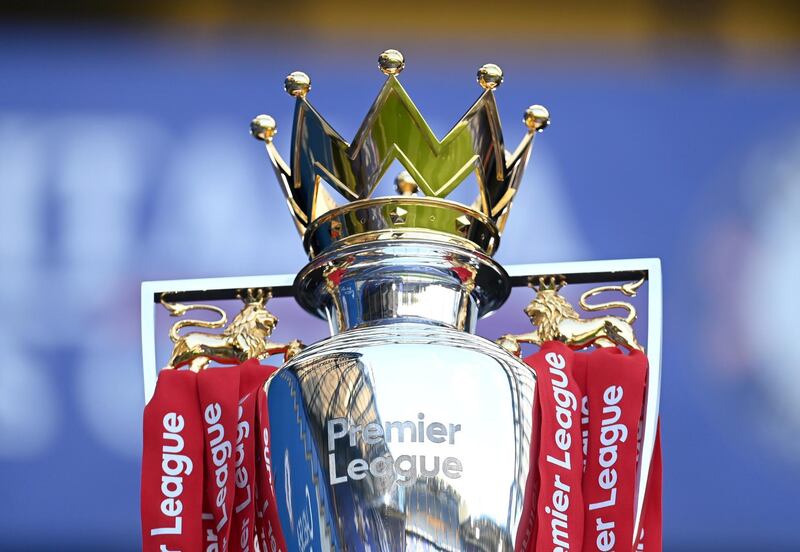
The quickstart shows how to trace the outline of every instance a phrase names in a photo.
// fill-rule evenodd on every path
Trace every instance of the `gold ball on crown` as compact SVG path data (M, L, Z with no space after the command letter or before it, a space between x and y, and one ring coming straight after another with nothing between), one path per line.
M531 130L540 132L546 128L550 123L550 115L548 110L542 105L532 105L525 111L524 120L527 127Z
M308 253L314 258L337 242L386 231L394 238L397 228L429 231L466 241L490 255L496 250L500 232L505 225L513 194L518 186L532 146L534 133L546 127L550 120L548 110L535 104L523 114L527 132L517 149L505 150L493 90L503 83L503 70L497 64L485 64L477 70L477 80L482 88L480 97L443 140L433 135L419 110L396 77L405 67L404 55L390 48L378 55L379 69L388 76L354 139L348 144L311 105L306 96L311 89L311 79L303 71L287 75L284 85L288 94L296 98L291 163L285 162L271 142L277 131L275 122L270 116L260 115L251 122L251 134L266 142L266 149ZM468 175L477 172L481 181L481 194L476 201L466 204L456 201L453 192ZM413 176L406 171L399 174L388 197L377 197L373 192L380 191L384 170L396 160L412 169ZM336 201L325 186L320 186L321 178L345 195L346 202Z
M260 114L251 121L250 130L252 136L258 139L269 143L277 132L277 126L275 121L270 115Z
M299 71L295 71L287 76L284 82L284 86L287 93L292 96L302 98L307 95L311 88L311 79L306 73Z
M404 170L399 173L395 179L395 188L398 194L405 196L415 196L418 192L418 185L409 172Z
M489 63L491 64L486 64L479 68L477 75L477 80L481 87L487 90L498 88L503 81L503 74L502 70L498 65Z
M387 75L397 75L405 68L405 62L403 54L397 50L389 49L380 54L378 60L380 70Z

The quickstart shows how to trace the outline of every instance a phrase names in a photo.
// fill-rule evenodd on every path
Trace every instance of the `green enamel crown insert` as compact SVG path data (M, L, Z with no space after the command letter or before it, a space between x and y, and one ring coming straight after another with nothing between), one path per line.
M296 101L291 146L291 169L272 144L277 128L274 118L261 114L251 122L251 134L264 142L295 223L312 258L342 240L373 239L417 234L447 236L468 241L490 255L494 252L529 158L535 134L549 125L549 114L543 106L533 105L526 110L523 118L528 131L515 151L505 150L494 92L502 82L503 74L497 65L487 64L479 68L477 78L484 92L442 140L438 139L397 78L406 65L402 53L388 49L379 56L379 66L387 79L352 141L348 143L324 120L307 99L311 86L311 79L303 72L293 72L285 79L285 89ZM468 206L446 199L470 174L475 174L479 196ZM374 197L375 188L395 160L406 169L395 180L397 195ZM336 192L344 201L338 205L331 192Z

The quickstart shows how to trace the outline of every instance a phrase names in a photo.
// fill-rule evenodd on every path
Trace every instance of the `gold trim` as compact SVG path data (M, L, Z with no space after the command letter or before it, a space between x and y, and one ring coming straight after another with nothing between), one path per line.
M239 295L245 305L228 325L225 311L215 305L170 303L166 299L166 294L162 294L161 303L169 312L171 316L181 316L191 310L209 310L218 314L221 318L211 322L189 319L178 320L172 327L169 334L174 346L166 368L173 369L186 365L193 371L198 372L208 367L212 360L225 364L237 364L253 358L263 359L273 355L283 353L286 361L305 347L298 339L286 344L272 343L269 338L278 323L278 318L267 310L266 305L272 294L267 290L260 288L247 290ZM186 327L197 327L211 329L223 329L221 333L214 333L195 331L180 335L179 331Z
M567 283L562 276L541 276L537 288L530 282L530 287L536 290L536 297L523 309L536 329L526 334L502 336L496 343L511 353L519 356L521 352L520 343L531 343L539 346L545 342L555 340L563 342L573 349L580 349L592 346L601 347L611 347L622 346L630 350L644 351L644 347L637 340L633 327L636 316L636 311L633 305L624 301L614 301L593 305L587 303L588 299L600 293L611 291L620 292L629 297L634 297L645 279L620 285L602 286L590 289L581 295L579 305L586 311L596 311L614 308L621 308L628 311L628 315L624 317L608 315L584 319L566 299L557 292Z
M468 243L470 248L475 248L490 255L495 251L499 243L500 235L494 223L484 214L456 202L437 198L406 196L394 196L356 201L330 211L312 222L305 232L304 243L312 258L336 244L353 242L353 238L363 234L371 237L395 234L407 236L411 233L423 231L426 236L439 235L445 240L462 245Z
M472 251L477 251L485 253L471 241L455 236L436 231L415 228L406 230L396 229L381 230L356 234L342 238L334 244L338 247L344 247L369 242L403 239L412 240L419 239L454 245Z
M257 116L250 125L253 136L267 143L267 151L298 230L306 235L305 245L312 257L320 251L318 240L307 240L310 231L324 223L317 222L332 211L340 212L322 181L352 203L370 200L379 182L394 161L398 161L407 172L407 180L413 180L418 191L430 199L444 200L473 172L479 189L478 196L472 204L491 224L498 235L504 226L532 148L534 135L549 125L550 115L543 106L533 105L526 110L523 119L527 132L513 153L505 148L494 94L503 80L503 72L496 64L486 64L478 70L477 79L483 91L466 113L441 140L434 133L397 78L405 66L404 56L396 50L388 50L379 55L379 67L388 77L352 141L346 142L313 107L307 97L312 81L305 73L293 72L286 80L286 91L296 99L289 168L271 142L277 130L274 119L266 115ZM493 237L490 244L481 242L480 246L491 254L496 248L497 238ZM401 225L406 217L398 215L391 224ZM471 235L473 231L462 224L461 231ZM451 228L441 230L450 234Z

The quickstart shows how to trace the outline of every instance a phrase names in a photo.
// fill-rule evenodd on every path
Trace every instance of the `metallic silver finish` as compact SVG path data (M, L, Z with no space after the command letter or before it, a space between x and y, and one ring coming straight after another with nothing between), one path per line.
M395 239L375 240L335 249L316 258L299 273L295 280L296 298L305 309L330 321L332 333L370 325L402 321L416 321L440 324L473 333L477 319L494 311L504 303L510 292L509 279L504 269L488 255L450 242L437 240L438 236L431 234L428 239Z
M450 244L415 240L397 240L339 248L315 260L298 275L298 299L312 312L329 315L335 335L313 345L289 361L266 385L271 424L270 447L279 516L289 551L438 550L467 551L512 551L523 526L523 510L534 435L533 404L535 377L527 366L492 342L471 334L476 318L500 306L509 293L506 273L486 255Z

